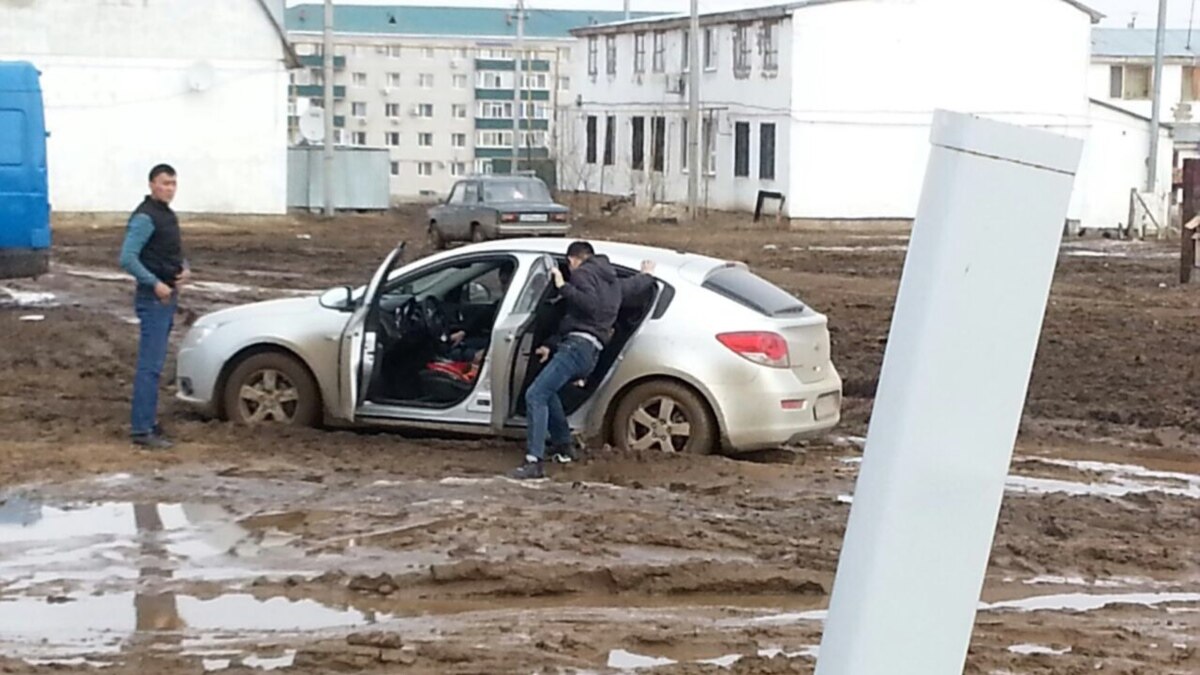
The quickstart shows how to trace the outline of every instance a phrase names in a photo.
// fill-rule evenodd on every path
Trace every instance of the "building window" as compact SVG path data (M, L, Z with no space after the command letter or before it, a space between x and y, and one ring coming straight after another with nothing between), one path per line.
M773 123L764 123L760 125L760 146L759 157L760 161L759 174L759 178L765 180L774 180L776 176L775 173L775 140L776 125Z
M453 87L456 89L465 89L467 86L467 76L463 74L455 74L453 77Z
M352 78L353 86L363 87L367 86L367 73L357 72L352 74Z
M455 52L456 56L461 59L465 59L469 58L469 47L458 47Z
M761 27L759 35L759 47L763 56L762 67L765 72L772 73L778 72L779 66L778 21L764 21Z
M311 84L318 85L324 85L324 76L322 68L312 68L309 72L309 80Z
M464 104L452 104L452 117L460 119L465 119L467 116L467 106Z
M658 73L665 72L665 49L666 35L664 31L655 31L653 34L653 60L652 64L653 72Z
M394 119L401 117L401 106L397 103L385 103L385 113L386 117Z
M434 104L423 103L418 105L418 116L422 118L430 118L434 117Z
M359 118L366 117L367 113L367 106L366 102L352 102L352 116Z
M462 148L466 147L467 141L467 135L464 133L452 133L452 146L456 148Z
M496 89L512 89L511 80L504 74L493 72L482 72L477 75L477 82L481 88Z
M632 160L631 165L633 170L644 170L645 131L644 126L644 117L635 115L632 119L632 137L631 142Z
M540 148L545 146L545 132L539 131L534 131L530 132L524 132L522 135L522 147L536 147Z
M312 43L306 43L303 42L299 43L294 43L294 47L295 51L298 56L307 56L316 54L316 45Z
M682 31L680 66L681 64L681 72L688 72L690 68L690 32L686 30Z
M589 115L586 119L586 147L585 160L587 164L595 164L597 157L597 117L593 115Z
M690 144L688 118L683 116L680 123L681 135L681 171L686 174L689 170L689 150Z
M479 147L511 147L513 140L512 131L486 131L477 133L477 138L476 145Z
M402 86L401 74L396 72L392 72L387 74L387 87L398 88Z
M752 70L750 44L750 24L742 23L736 25L734 29L733 48L733 65L735 77L740 78L745 78L749 76Z
M557 50L557 57L560 62L565 63L569 63L571 59L571 47L559 47Z
M734 172L735 177L748 177L750 174L750 124L747 122L736 122L735 127Z
M634 56L633 69L635 73L643 73L645 70L645 40L646 34L642 32L634 34Z
M1115 99L1134 100L1145 100L1150 98L1152 78L1150 66L1134 65L1113 65L1110 69L1110 97Z
M388 47L388 54L390 58L397 59L401 58L402 54L402 47L399 45L393 45Z
M717 29L713 28L705 28L704 33L703 48L704 46L703 66L706 71L716 70L718 61L718 48Z
M615 115L607 115L606 119L605 140L603 158L604 165L611 166L614 164L615 158L616 138L617 132L617 119Z
M617 71L617 45L616 36L609 34L606 38L606 74L611 75L615 75Z
M433 175L433 162L418 162L418 175L424 177L428 177Z
M543 73L537 74L527 74L522 77L522 88L529 90L537 89L542 91L547 89L548 80L547 75Z
M400 176L400 163L396 161L392 161L390 164L390 172L391 176Z
M704 172L708 175L716 175L717 169L717 160L716 127L715 121L711 117L703 120L702 127L702 145L704 152Z
M435 48L431 47L423 47L423 58L428 59L434 59L436 55Z
M323 109L324 105L324 102L322 98L310 98L309 101L310 107L314 107L316 108Z
M418 135L418 145L421 147L433 147L433 134L429 132L420 132Z
M486 119L512 119L512 103L508 102L503 102L487 101L485 102L480 102L478 109L478 117Z
M652 170L656 172L663 172L665 168L666 124L666 117L657 116L652 118L651 153L651 162Z
M1184 66L1182 69L1182 80L1181 101L1186 102L1194 102L1200 99L1200 67L1190 66Z
M568 91L570 88L570 76L561 76L557 78L557 87L559 91Z
M466 164L463 162L454 162L450 164L450 174L453 176L463 176L466 172Z
M400 142L400 132L385 132L385 145L392 147L399 147L401 143Z
M367 136L366 132L356 131L351 133L351 145L358 146L367 146Z
M593 35L588 37L587 71L589 75L596 75L598 72L598 36Z
M476 173L487 175L493 173L493 167L490 159L477 159L475 163L476 167Z
M422 88L429 89L433 88L434 84L434 78L433 74L427 73L423 73L419 75L419 86Z

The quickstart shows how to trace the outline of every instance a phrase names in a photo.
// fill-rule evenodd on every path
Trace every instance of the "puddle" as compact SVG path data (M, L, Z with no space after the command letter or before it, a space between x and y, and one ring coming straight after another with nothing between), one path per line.
M632 671L656 668L680 664L681 661L669 658L638 654L622 649L617 649L608 652L607 668L625 671ZM788 659L803 658L816 658L819 652L818 646L809 646L793 653L780 648L763 649L756 652L757 656L770 659L782 656ZM742 654L731 654L718 657L682 662L700 665L709 665L725 668L731 667L747 656Z
M52 506L15 496L0 502L0 591L11 593L53 583L77 591L79 582L95 583L143 580L225 581L271 575L310 575L298 561L299 553L287 549L290 537L274 529L248 529L238 524L232 514L221 506L202 504L140 504L113 502L71 506Z
M1072 648L1068 647L1060 649L1056 649L1048 646L1033 644L1018 644L1007 647L1007 650L1012 653L1023 655L1064 655L1071 652Z
M1154 593L1096 594L1077 593L1039 596L993 603L982 603L979 608L982 611L1011 610L1022 611L1077 611L1081 612L1099 610L1113 605L1128 604L1150 607L1171 603L1190 604L1200 603L1200 593L1172 592Z
M794 252L799 252L803 251L814 252L849 253L900 253L907 252L908 248L906 245L878 245L856 246L834 245L823 246L819 245L814 246L796 247L790 248Z
M1132 494L1161 493L1166 495L1200 499L1200 475L1152 470L1138 465L1042 458L1026 458L1022 462L1067 468L1092 474L1099 474L1099 478L1087 482L1024 476L1008 476L1007 488L1012 491L1036 494L1065 494L1077 496L1095 496L1122 497Z
M117 653L126 641L138 635L149 636L165 644L178 643L181 634L209 638L232 632L247 642L252 635L283 635L363 626L392 617L368 614L358 610L332 607L310 600L291 600L279 597L263 600L248 594L229 594L206 598L183 594L127 592L64 597L53 603L34 597L0 598L0 652L23 652L38 656Z
M0 306L33 307L51 307L57 305L57 299L54 293L23 291L0 286Z

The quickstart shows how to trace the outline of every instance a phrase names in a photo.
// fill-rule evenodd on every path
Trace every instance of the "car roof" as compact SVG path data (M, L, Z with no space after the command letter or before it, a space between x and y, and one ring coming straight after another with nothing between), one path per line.
M643 261L652 261L657 265L656 276L665 277L679 277L699 284L714 269L736 263L698 254L631 243L591 239L590 242L598 255L606 255L614 265L637 270ZM492 241L465 246L455 250L460 253L475 252L516 252L541 253L562 256L566 254L567 249L574 240L565 238L519 238Z

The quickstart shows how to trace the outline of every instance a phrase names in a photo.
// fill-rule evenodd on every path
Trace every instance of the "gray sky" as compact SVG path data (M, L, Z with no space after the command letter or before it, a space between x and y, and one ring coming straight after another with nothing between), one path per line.
M1137 28L1154 28L1156 19L1158 0L1083 0L1109 17L1101 24L1105 26L1122 27L1127 25L1135 13ZM334 0L339 3L356 4L459 6L480 6L511 7L515 5L514 0ZM623 6L623 0L527 0L527 7L547 9L580 9L587 8L620 10ZM1168 25L1172 27L1185 28L1188 24L1192 8L1197 3L1193 0L1168 0ZM633 10L686 12L689 4L688 0L631 0ZM706 11L770 4L770 0L700 0L701 10ZM321 0L287 0L288 5L303 4Z

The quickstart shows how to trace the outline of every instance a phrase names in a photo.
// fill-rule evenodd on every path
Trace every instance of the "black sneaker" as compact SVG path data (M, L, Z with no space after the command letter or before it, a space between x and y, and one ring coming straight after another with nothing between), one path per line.
M561 464L568 464L578 460L578 454L572 442L564 445L557 445L551 446L548 455L555 462Z
M173 443L163 436L157 433L151 433L149 434L141 434L132 436L131 440L134 445L149 450L167 450L173 448Z
M542 479L545 477L544 468L544 463L540 461L535 461L531 462L527 461L526 463L509 473L509 477L516 480L529 480Z

